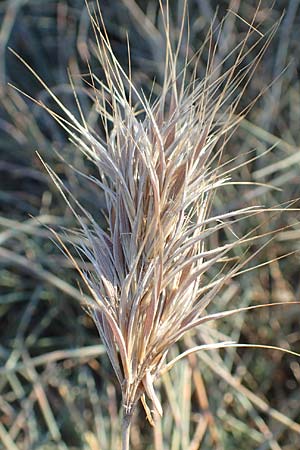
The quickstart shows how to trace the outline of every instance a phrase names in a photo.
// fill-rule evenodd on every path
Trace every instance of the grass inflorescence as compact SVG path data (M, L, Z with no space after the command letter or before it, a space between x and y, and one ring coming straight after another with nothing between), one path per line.
M121 388L123 413L123 450L129 447L129 432L133 414L140 399L150 422L156 421L155 444L159 449L162 405L153 383L162 376L172 405L175 420L179 421L168 373L175 363L188 356L191 366L195 368L194 351L237 346L238 332L229 338L220 330L207 328L209 322L249 310L248 305L242 302L237 309L224 308L213 314L206 312L210 303L220 299L222 289L237 286L230 280L249 271L248 263L260 255L274 234L274 230L265 228L269 220L294 202L267 208L255 203L245 207L236 199L218 207L222 192L248 182L234 179L235 174L258 160L257 155L243 153L228 157L226 153L232 135L261 93L245 103L244 96L249 83L277 28L278 23L267 32L259 31L259 10L255 10L242 39L220 61L218 57L224 23L212 23L201 50L190 55L190 43L185 8L174 46L170 10L161 4L160 19L163 25L164 63L161 86L154 83L149 96L135 86L128 49L129 71L124 70L115 56L100 11L88 10L95 39L91 47L103 70L103 77L93 73L88 64L89 74L83 78L86 92L97 120L90 124L82 106L82 96L78 94L71 74L69 79L77 110L73 112L23 59L18 57L36 77L56 106L52 108L42 100L35 100L64 130L72 143L93 166L90 173L72 163L67 167L81 179L81 188L93 192L95 200L89 210L79 198L69 182L65 183L47 163L43 163L81 227L54 236L83 279L84 294L53 277L49 277L55 286L79 298L95 322ZM200 343L189 337L184 337L189 350L175 353L170 359L175 343L198 326ZM197 369L193 370L201 406L205 407L203 381ZM269 261L277 264L279 255L275 254L253 265L264 268ZM47 409L52 436L59 441L59 430L53 424L53 417ZM196 448L201 437L201 427L197 426L191 448ZM48 280L47 273L38 267L32 267L33 273ZM234 378L220 370L226 382L238 388ZM266 182L255 182L256 189L274 189ZM192 371L185 367L181 376L190 383ZM215 366L208 356L200 356L213 371ZM106 225L99 224L100 209L104 209ZM265 406L254 396L251 401L263 411ZM199 66L205 52L206 64L201 76ZM255 226L245 231L243 223L252 220ZM275 413L271 416L284 423L284 417ZM21 266L27 264L22 258L14 261ZM189 432L183 428L184 443ZM246 390L243 394L251 398L251 392ZM289 420L284 426L294 427ZM34 381L37 376L31 371L31 376ZM283 225L280 233L287 232Z

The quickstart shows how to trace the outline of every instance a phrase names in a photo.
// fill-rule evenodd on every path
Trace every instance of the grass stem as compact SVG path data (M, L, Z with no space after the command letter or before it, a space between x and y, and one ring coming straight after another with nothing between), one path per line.
M123 415L122 424L122 450L129 450L130 431L131 425L132 414L129 414L124 411Z

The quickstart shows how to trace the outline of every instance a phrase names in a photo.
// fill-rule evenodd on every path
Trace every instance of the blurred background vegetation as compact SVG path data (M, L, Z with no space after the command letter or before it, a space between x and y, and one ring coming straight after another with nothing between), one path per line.
M71 168L60 159L60 155L83 172L93 170L46 113L8 83L51 106L49 96L33 76L7 48L12 48L26 60L72 111L77 111L66 68L72 75L87 119L91 125L99 126L96 112L90 100L87 87L80 75L87 72L87 60L101 78L101 69L97 64L90 40L92 36L89 18L83 0L8 0L0 2L0 199L1 205L0 228L0 448L11 450L63 449L112 450L119 448L119 419L120 391L94 325L78 303L82 297L77 275L71 265L55 246L46 225L58 230L62 227L77 227L73 217L36 156L37 150L86 206L99 211L99 221L104 204L101 194L83 187ZM300 448L300 359L276 351L257 349L228 349L192 355L175 366L157 386L164 406L164 416L153 432L141 407L135 418L132 433L132 449L178 450L217 449L295 450ZM216 197L215 208L219 210L262 204L269 207L294 200L293 208L300 207L300 91L299 75L300 33L300 0L278 1L270 8L272 2L262 1L255 25L264 33L281 18L280 26L243 97L242 106L249 104L259 93L269 87L258 100L226 148L225 159L237 157L239 164L258 155L262 157L243 166L234 173L233 179L270 184L278 190L260 186L229 186ZM210 311L280 301L300 300L300 245L299 212L257 215L242 223L239 232L244 233L258 226L260 233L280 229L270 244L260 250L249 267L270 260L275 261L242 275L228 284L210 307ZM127 66L127 33L130 39L133 80L148 93L155 77L154 95L159 94L164 54L163 35L157 0L99 0L106 26L115 52L123 66ZM300 352L299 305L261 309L234 316L191 333L172 350L173 355L189 346L228 338L244 343L269 344ZM189 0L190 32L190 55L200 47L213 19L216 27L224 19L216 58L219 62L245 35L247 26L240 17L251 22L258 2L254 0ZM182 13L182 1L170 0L175 38ZM205 72L205 51L199 65L199 78ZM227 237L219 235L214 238L221 241ZM290 252L289 257L274 260ZM273 145L272 152L262 154Z

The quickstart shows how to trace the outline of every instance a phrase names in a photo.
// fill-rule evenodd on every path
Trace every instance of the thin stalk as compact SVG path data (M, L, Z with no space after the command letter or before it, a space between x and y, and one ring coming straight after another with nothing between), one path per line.
M132 414L129 414L124 411L123 415L122 424L122 450L129 450L129 444L130 432L131 424Z

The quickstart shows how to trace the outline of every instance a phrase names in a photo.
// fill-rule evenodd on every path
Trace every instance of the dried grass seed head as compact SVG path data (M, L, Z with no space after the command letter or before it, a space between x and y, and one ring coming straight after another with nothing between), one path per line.
M223 271L222 264L226 264L226 254L234 247L250 240L248 236L209 250L206 243L210 235L228 225L228 221L250 213L252 209L246 208L216 216L212 215L212 203L215 191L229 180L230 172L219 162L225 145L247 109L237 114L237 108L241 97L277 26L264 37L259 32L253 44L247 45L255 32L254 18L244 39L228 55L235 60L231 67L222 73L220 64L214 64L220 30L210 31L207 38L208 60L205 77L199 81L196 68L188 82L188 71L199 55L194 55L190 60L186 57L184 67L178 69L178 57L184 31L183 21L177 47L173 51L170 37L169 12L162 7L161 12L165 28L166 50L164 80L159 96L153 102L133 86L130 72L126 74L115 57L100 14L89 13L96 40L95 50L105 75L105 83L90 72L90 85L106 135L102 139L89 126L83 115L75 89L74 93L81 119L76 118L36 74L39 80L61 109L61 116L39 102L69 134L71 140L99 169L99 178L89 177L105 194L107 210L107 230L102 229L92 215L84 209L49 168L50 174L74 212L82 228L82 243L77 250L92 264L92 270L82 270L77 267L87 286L93 300L87 301L87 307L96 324L121 386L125 411L130 414L139 399L146 393L160 415L162 410L153 388L153 383L163 368L168 350L187 331L209 318L200 316L227 280L241 269L243 262ZM207 281L206 274L214 266L221 267L213 281ZM250 64L247 58L254 48L257 53Z

